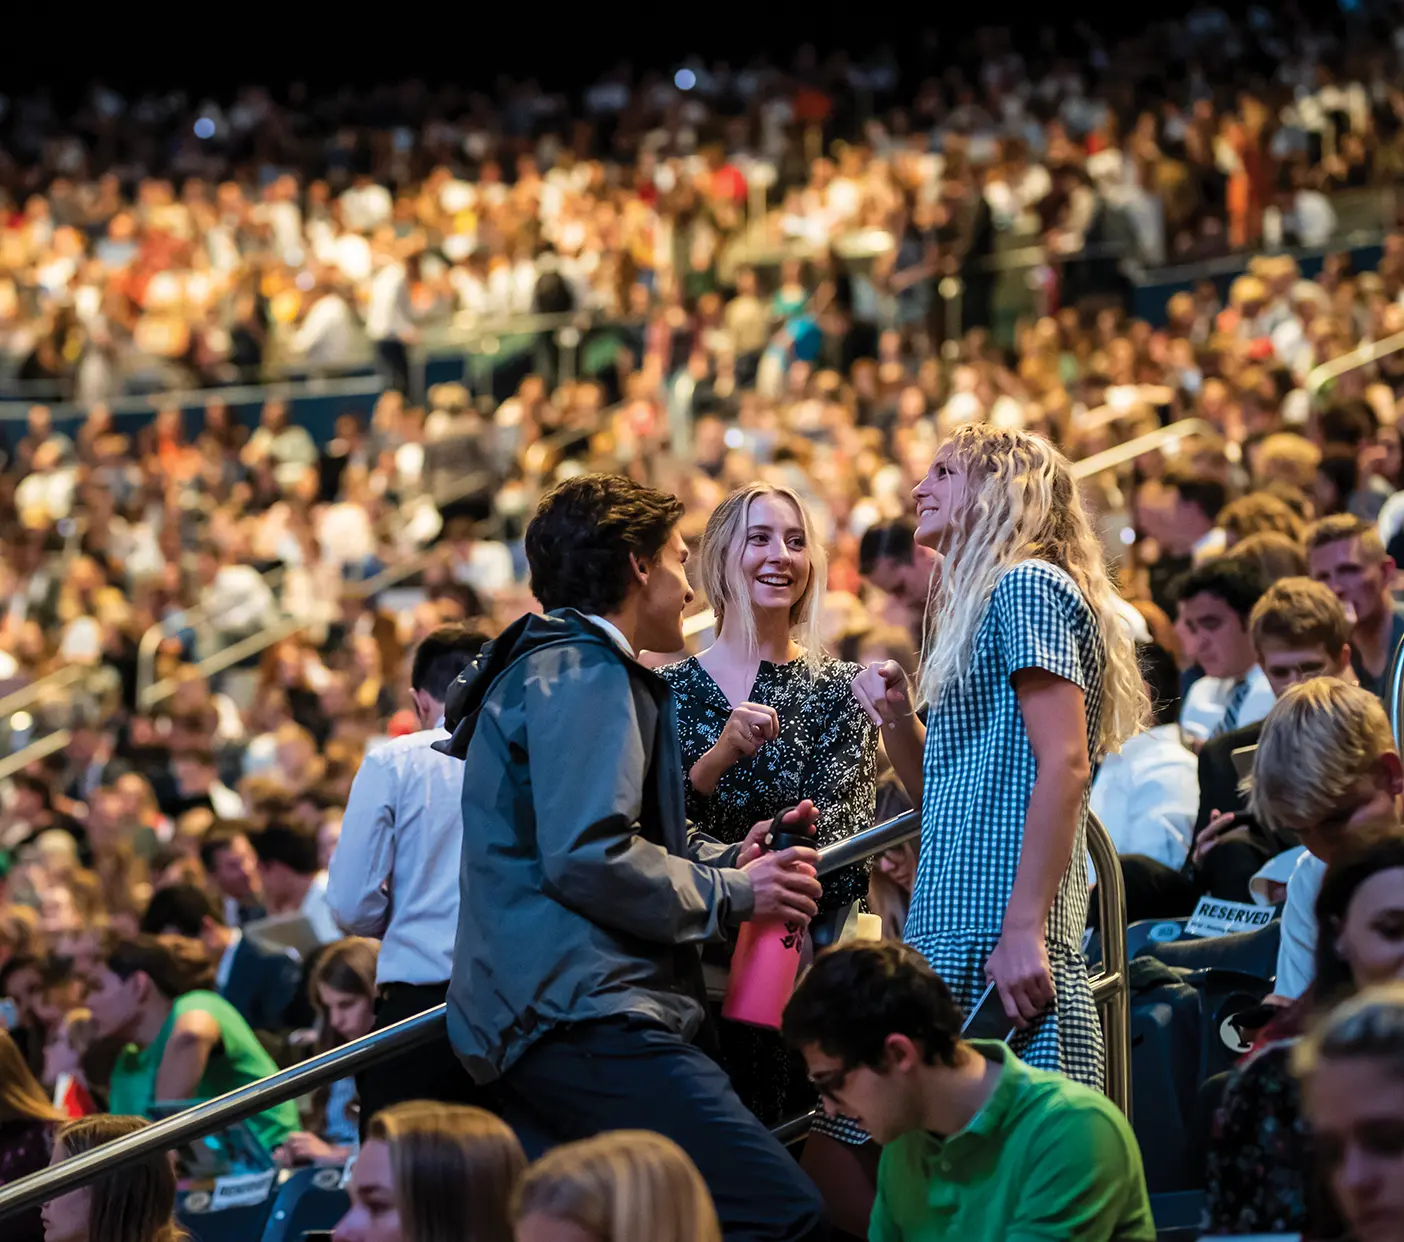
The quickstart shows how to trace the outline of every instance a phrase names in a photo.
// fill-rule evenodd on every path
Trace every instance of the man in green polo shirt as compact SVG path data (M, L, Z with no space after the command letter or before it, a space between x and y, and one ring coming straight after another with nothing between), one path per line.
M1025 1066L999 1041L962 1041L962 1015L946 985L917 952L905 945L882 943L838 947L820 955L792 997L784 1016L784 1035L801 1051L828 1110L857 1118L883 1147L869 1232L871 1242L1016 1242L1076 1238L1083 1242L1153 1242L1155 1235L1139 1150L1127 1120L1107 1098L1058 1074Z
M90 976L87 1002L99 1036L124 1041L111 1077L109 1106L112 1113L149 1116L156 1103L208 1100L272 1074L278 1068L240 1014L216 992L190 988L198 969L177 951L177 939L144 935L116 942ZM249 1117L250 1130L270 1152L300 1127L296 1105L289 1100Z

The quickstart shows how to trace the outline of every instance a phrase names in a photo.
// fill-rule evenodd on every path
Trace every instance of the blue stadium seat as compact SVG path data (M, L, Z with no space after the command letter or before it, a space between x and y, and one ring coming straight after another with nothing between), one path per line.
M261 1242L299 1242L307 1232L331 1230L349 1208L349 1198L341 1187L342 1171L341 1167L301 1168L284 1182L279 1189L263 1230Z
M271 1195L261 1203L210 1211L210 1195L203 1190L180 1194L177 1206L177 1220L188 1232L192 1242L246 1242L259 1237L275 1197Z

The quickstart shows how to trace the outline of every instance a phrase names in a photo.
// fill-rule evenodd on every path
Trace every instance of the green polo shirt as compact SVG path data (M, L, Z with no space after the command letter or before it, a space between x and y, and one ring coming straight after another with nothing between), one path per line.
M1053 1240L1154 1242L1155 1234L1139 1149L1127 1119L1107 1098L1057 1073L1027 1067L1000 1041L970 1041L985 1058L1004 1063L994 1092L967 1127L945 1139L924 1130L912 1131L884 1147L869 1234L871 1242L1049 1242Z
M144 1049L129 1044L120 1054L111 1077L109 1109L112 1114L147 1116L155 1103L156 1077L177 1017L194 1009L209 1013L220 1026L220 1042L211 1052L205 1071L192 1098L204 1102L276 1072L277 1066L237 1010L213 991L195 990L176 998L169 1016L154 1041ZM248 1118L251 1131L270 1150L283 1143L288 1134L300 1128L296 1104L289 1100Z

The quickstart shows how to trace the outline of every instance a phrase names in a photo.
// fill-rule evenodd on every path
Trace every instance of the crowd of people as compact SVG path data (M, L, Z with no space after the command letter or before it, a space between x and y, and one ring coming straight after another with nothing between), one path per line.
M1256 256L1222 299L1211 285L1174 296L1159 327L1094 298L965 332L942 354L934 281L970 267L993 232L1024 229L1065 254L1081 250L1100 205L1118 202L1167 256L1260 243L1280 189L1309 223L1320 190L1392 180L1400 117L1394 45L1195 14L1121 48L1045 49L1045 65L987 39L975 79L955 68L906 97L883 65L691 72L692 87L611 75L586 96L587 126L531 85L488 99L405 91L326 107L247 91L228 109L168 100L129 104L103 88L72 118L35 101L0 113L14 213L0 218L0 343L25 380L66 378L91 407L74 429L37 404L0 470L0 684L18 691L75 666L84 673L6 720L12 748L61 736L0 792L0 1185L444 1002L446 1035L248 1120L249 1140L271 1165L353 1167L341 1242L517 1237L518 1242L1043 1236L1154 1237L1137 1137L1105 1096L1105 1055L1084 946L1096 905L1085 818L1095 811L1119 851L1130 920L1187 918L1202 898L1281 908L1280 947L1252 1053L1214 1092L1205 1188L1214 1230L1396 1238L1404 1055L1404 772L1383 701L1404 628L1393 594L1404 540L1399 353L1309 387L1312 369L1404 329L1404 234L1390 233L1374 271L1333 255L1310 281L1289 255ZM501 402L453 383L414 393L407 352L436 319L589 306L632 320L607 359L579 376L547 364ZM347 359L306 346L367 337L389 384L367 421L346 413L323 444L275 397L248 429L213 399L196 420L158 395L150 424L127 436L104 403L151 357L155 389L261 376L281 330L288 357L328 370ZM168 1162L156 1159L3 1226L45 1242L170 1242L177 1187ZM748 932L780 923L800 982L779 1026L728 1017ZM780 168L768 228L812 250L772 272L721 260L747 226L754 158ZM920 839L822 875L819 850L914 807ZM889 259L853 268L832 244L866 226L898 239ZM1105 470L1077 463L1185 419L1184 433ZM768 1132L823 1102L797 1163ZM1146 63L1153 45L1193 66L1173 90ZM205 661L244 639L263 648L213 673ZM964 1018L981 1011L1007 1039L964 1038ZM883 107L850 115L855 79ZM253 189L250 166L292 167Z
M698 65L677 74L610 72L575 101L527 80L478 91L411 84L334 97L251 88L222 101L177 94L129 99L101 84L70 109L43 95L9 101L0 119L0 361L18 381L54 386L88 404L122 394L246 381L291 367L323 372L363 365L373 353L403 390L408 350L449 325L584 308L622 320L689 309L729 283L732 244L803 254L880 236L863 292L874 313L898 328L938 317L932 274L964 274L966 321L989 326L995 278L989 259L1010 244L1043 246L1053 266L1086 252L1156 264L1218 256L1262 243L1324 246L1337 232L1336 192L1394 185L1404 167L1396 46L1388 18L1328 24L1257 12L1245 23L1204 8L1110 46L1087 27L1024 44L988 31L957 58L943 47L903 73L890 53L859 63L802 53L791 67ZM745 355L761 325L748 317L736 355Z

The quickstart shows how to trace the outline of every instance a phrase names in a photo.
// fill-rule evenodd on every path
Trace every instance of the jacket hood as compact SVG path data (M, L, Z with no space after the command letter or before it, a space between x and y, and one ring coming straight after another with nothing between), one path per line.
M460 760L465 758L485 699L496 680L516 661L545 647L566 643L594 643L613 651L622 661L626 658L616 643L574 609L561 609L547 614L526 613L490 642L484 645L476 659L462 672L450 687L445 700L445 726L451 736L434 743L433 748Z

